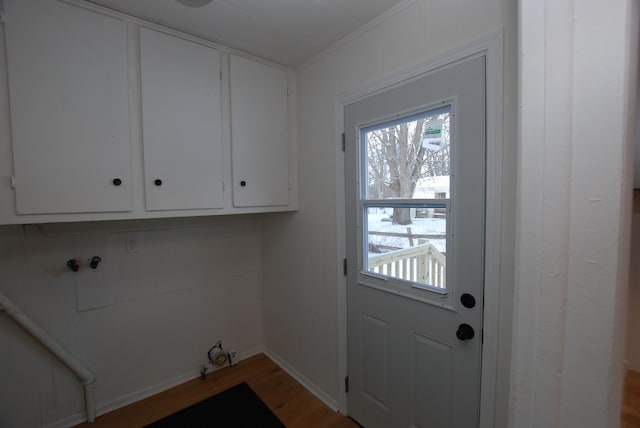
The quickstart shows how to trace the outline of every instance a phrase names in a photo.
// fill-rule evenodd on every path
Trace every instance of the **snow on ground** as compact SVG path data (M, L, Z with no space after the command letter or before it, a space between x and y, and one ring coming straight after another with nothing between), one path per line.
M376 254L375 249L384 252L390 251L394 248L410 248L410 242L408 236L408 228L411 228L411 235L441 235L442 239L430 239L429 241L440 251L446 253L446 242L445 238L446 230L446 220L442 218L412 218L412 223L409 225L401 225L393 224L390 217L394 209L389 208L382 212L368 214L368 232L385 232L401 234L406 236L385 236L369 235L369 249L375 251L369 254L372 256ZM413 238L413 246L418 245L418 238Z

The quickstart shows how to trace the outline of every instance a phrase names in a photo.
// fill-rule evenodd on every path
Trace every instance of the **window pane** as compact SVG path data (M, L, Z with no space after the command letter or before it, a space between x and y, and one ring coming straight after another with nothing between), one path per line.
M450 117L451 108L449 106L379 125L363 129L361 137L366 145L367 185L366 192L366 199L437 199L450 197Z
M409 281L417 285L446 289L446 204L430 204L411 207L374 206L366 205L364 224L365 225L367 256L365 271L381 275ZM401 225L393 220L399 217L412 219L410 225Z

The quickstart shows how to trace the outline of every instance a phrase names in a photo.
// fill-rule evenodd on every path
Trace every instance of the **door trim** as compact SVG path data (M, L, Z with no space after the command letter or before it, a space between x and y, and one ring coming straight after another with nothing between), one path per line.
M429 58L417 64L350 91L338 94L335 101L336 196L337 240L338 244L336 266L338 293L338 382L340 386L347 375L347 305L346 278L343 274L343 261L346 257L346 215L345 192L344 155L342 148L342 135L344 131L344 106L351 103L402 84L409 80L435 71L444 66L475 56L486 55L486 134L486 204L485 237L483 337L481 383L480 428L490 428L494 426L498 370L497 364L499 343L510 343L510 337L501 336L498 322L500 318L500 291L509 284L501 278L502 177L503 173L502 157L504 144L503 137L503 31L498 31ZM346 392L341 388L339 392L339 412L348 415L348 400Z

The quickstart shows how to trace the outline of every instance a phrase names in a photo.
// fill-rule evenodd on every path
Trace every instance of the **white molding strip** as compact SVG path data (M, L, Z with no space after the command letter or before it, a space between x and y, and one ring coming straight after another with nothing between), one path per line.
M312 65L318 61L334 52L346 44L358 38L362 35L380 24L417 1L418 0L404 0L393 7L362 26L319 53L314 56L297 67L296 70L302 70Z
M502 57L502 31L487 34L470 42L434 55L405 69L392 73L381 79L363 85L355 89L343 92L338 94L337 99L342 105L347 105L366 97L371 96L383 91L404 83L409 80L421 76L438 71L441 68L452 64L463 59L489 52L496 54L496 44L500 43L499 52Z
M293 68L272 61L262 57L229 47L207 39L177 30L159 23L140 18L94 3L83 0L57 0L57 1L78 7L108 16L120 19L127 23L154 30L213 48L224 53L237 55L281 69L285 71L291 71Z
M112 411L160 393L174 387L199 377L200 373L198 369L173 378L167 381L159 383L100 405L97 409L96 415L103 415ZM46 428L59 428L73 426L83 422L87 419L82 412L46 425ZM240 354L240 360L244 360L258 354L263 352L262 347L255 347ZM215 367L209 373L226 368L226 367Z
M344 105L336 98L335 103L335 140L336 162L335 166L336 186L336 220L337 266L336 279L338 288L337 292L338 360L338 382L340 386L348 374L347 305L347 278L344 272L343 261L347 259L346 248L346 196L345 161L345 152L341 150L342 138L344 134ZM339 412L348 416L348 397L345 388L339 388Z
M102 415L157 394L161 393L167 390L199 377L200 373L198 369L173 378L167 381L159 383L100 405L97 410L97 415ZM83 413L78 413L73 415L46 425L45 428L62 428L77 425L87 420ZM257 354L264 353L262 347L255 347L240 353L240 361L247 359ZM207 373L227 368L228 366L223 367L215 367Z
M97 414L102 415L114 410L144 399L196 378L200 376L199 368L171 379L137 391L133 393L129 394L102 404L97 408ZM240 361L263 352L261 347L256 347L240 353ZM226 368L226 367L215 367L207 372L210 373Z
M102 415L157 394L201 376L198 369L173 378L169 380L135 392L110 401L99 406L96 413ZM258 354L263 353L304 387L325 404L334 411L338 411L338 403L320 388L286 362L273 351L265 347L256 347L240 353L240 360L244 360ZM45 428L59 428L71 426L84 422L86 419L82 413L78 413L47 425ZM226 366L219 368L214 368L215 371L227 368Z
M112 411L136 402L152 396L199 377L199 370L194 370L168 380L134 392L125 395L110 401L103 403L98 407L97 412L98 415L103 415Z
M335 411L338 411L338 402L326 393L320 388L281 358L273 351L266 347L263 348L263 353L273 361L309 391L330 408Z
M486 118L487 122L486 169L485 258L483 329L483 339L481 385L480 428L491 428L495 426L495 416L498 370L498 356L500 343L511 338L500 337L500 292L509 285L501 276L502 246L503 177L504 129L504 94L503 83L504 79L503 32L494 34L493 40L487 40L486 85Z
M44 428L66 428L70 427L86 422L86 418L83 413L78 413L73 415L46 425L44 425Z
M134 403L144 399L163 392L167 390L199 377L199 370L195 370L168 380L120 397L102 404L98 406L96 413L98 416L106 414L110 412ZM53 423L47 426L47 428L53 428L73 426L73 425L84 422L85 418L80 414L78 414Z

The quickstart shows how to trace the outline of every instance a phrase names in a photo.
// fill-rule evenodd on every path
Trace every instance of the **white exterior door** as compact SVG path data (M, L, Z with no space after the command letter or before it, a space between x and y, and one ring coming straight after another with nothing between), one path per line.
M345 107L347 215L348 395L349 415L365 427L391 427L468 428L479 425L484 255L486 122L485 115L485 56L478 56L451 65Z

